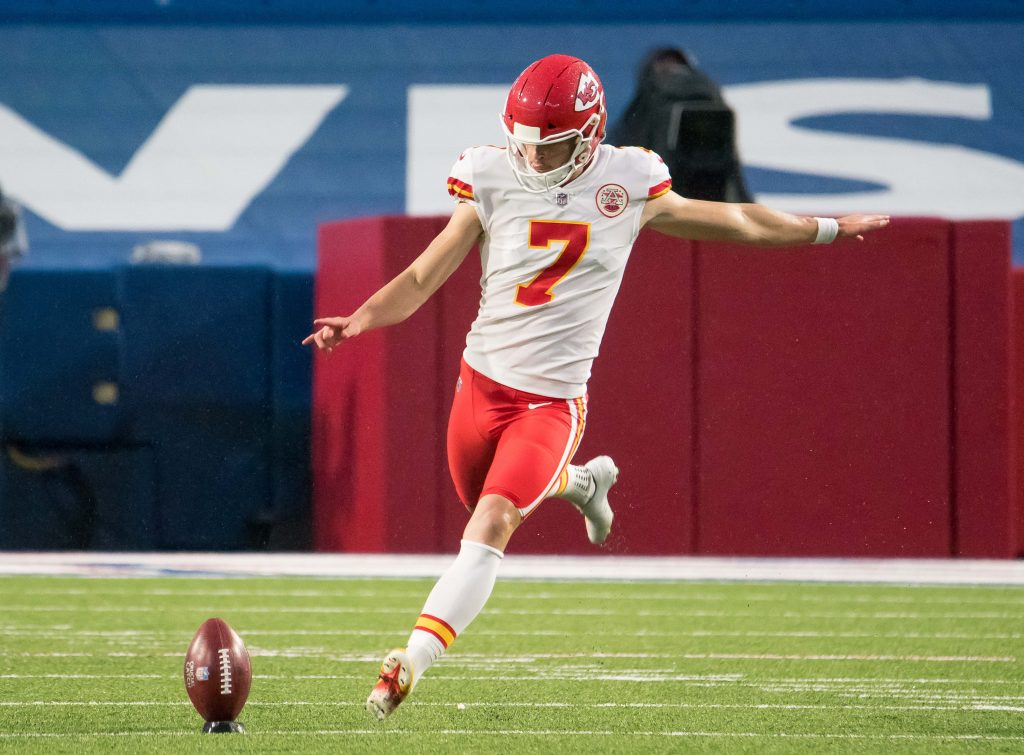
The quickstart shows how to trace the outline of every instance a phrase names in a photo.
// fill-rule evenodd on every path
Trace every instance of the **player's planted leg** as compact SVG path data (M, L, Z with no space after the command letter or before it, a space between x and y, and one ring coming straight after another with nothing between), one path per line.
M383 661L379 680L367 699L367 709L380 720L389 716L410 693L426 671L448 648L482 610L492 592L505 545L522 518L511 502L497 495L489 495L481 499L465 531L460 551L455 560L434 586L411 633L406 650L392 650Z
M367 710L379 720L383 720L392 713L411 691L414 682L415 670L406 652L400 649L395 649L388 653L382 663L378 681L371 692L366 703Z

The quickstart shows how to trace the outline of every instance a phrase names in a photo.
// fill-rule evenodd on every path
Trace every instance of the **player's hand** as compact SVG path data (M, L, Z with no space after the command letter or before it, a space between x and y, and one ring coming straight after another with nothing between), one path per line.
M863 234L886 227L890 221L890 215L862 215L858 214L838 218L839 229L837 238L855 238L863 241Z
M362 330L352 317L327 317L314 319L314 324L318 329L302 340L303 345L315 344L318 349L330 353L335 346L359 334Z

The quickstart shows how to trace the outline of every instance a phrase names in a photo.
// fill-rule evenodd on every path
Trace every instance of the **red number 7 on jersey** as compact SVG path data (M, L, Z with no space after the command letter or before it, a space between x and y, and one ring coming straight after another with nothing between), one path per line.
M529 228L529 245L531 249L550 249L553 243L564 243L564 247L552 264L542 270L526 285L521 284L516 287L515 303L524 306L535 306L548 303L555 297L551 291L575 266L585 253L589 245L590 224L585 222L531 220Z

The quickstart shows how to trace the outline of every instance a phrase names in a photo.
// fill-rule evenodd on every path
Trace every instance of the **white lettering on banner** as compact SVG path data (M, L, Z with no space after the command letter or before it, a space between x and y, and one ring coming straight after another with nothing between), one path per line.
M269 184L292 156L311 136L329 112L343 100L349 90L344 86L241 86L199 85L191 87L165 116L118 177L113 177L73 149L43 132L11 110L0 104L0 163L5 188L23 204L55 226L68 231L152 231L161 230L222 231L230 229L255 196Z
M812 79L736 85L725 88L725 97L737 112L739 148L744 165L872 182L887 187L876 191L784 194L758 193L758 201L782 209L811 214L855 211L939 215L952 218L1016 218L1024 215L1024 164L1013 159L961 146L886 137L824 132L792 124L795 120L812 116L876 113L966 118L981 121L991 119L990 91L984 84L970 85L914 79ZM414 86L409 88L408 149L406 208L410 215L448 214L452 207L443 181L459 152L471 145L493 143L500 138L499 116L508 86L459 86Z
M462 151L470 146L505 143L499 119L508 93L508 86L479 85L413 85L407 91L407 139L406 212L411 215L449 214L453 204L446 188L446 179L453 164Z
M724 95L737 113L740 157L747 165L874 182L888 187L880 190L819 195L809 194L758 194L758 201L782 209L817 214L838 211L884 212L899 215L934 214L950 218L1016 218L1024 215L1024 164L1005 157L957 145L931 143L899 138L823 132L792 124L794 120L815 116L856 113L884 113L989 120L992 114L988 87L914 79L894 80L852 79L826 79L772 82L727 87Z

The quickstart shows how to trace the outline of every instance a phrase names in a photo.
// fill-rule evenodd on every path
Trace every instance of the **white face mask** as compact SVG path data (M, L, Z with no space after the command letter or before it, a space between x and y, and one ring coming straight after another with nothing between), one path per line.
M582 130L574 129L554 135L544 139L539 139L539 129L515 125L515 133L509 132L503 121L503 126L508 144L507 156L514 173L521 186L530 193L542 193L561 186L573 178L576 170L586 165L593 155L590 138L585 137ZM526 145L549 145L562 143L574 139L575 143L567 161L552 169L541 172L532 167L527 157ZM589 120L584 129L591 125Z

